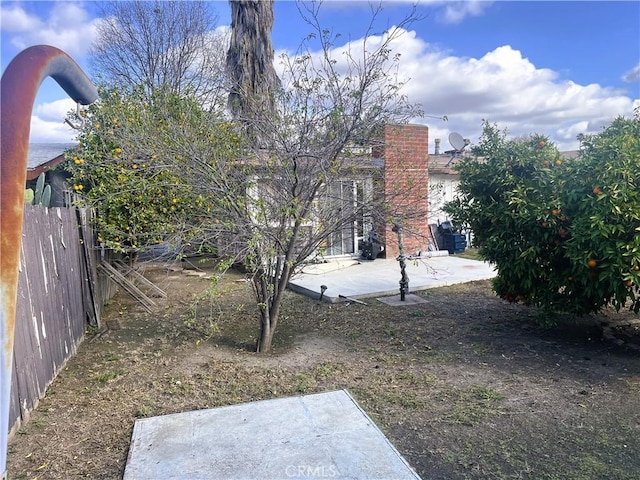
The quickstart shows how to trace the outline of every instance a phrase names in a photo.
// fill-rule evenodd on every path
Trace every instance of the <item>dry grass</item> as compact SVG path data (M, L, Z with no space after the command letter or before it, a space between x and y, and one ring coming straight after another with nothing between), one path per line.
M157 269L147 275L168 292L170 297L151 315L122 294L109 306L105 321L113 328L98 338L90 335L54 383L28 422L9 443L8 470L11 479L118 479L123 475L133 424L137 418L293 395L347 388L424 479L546 478L550 479L639 478L640 452L640 359L636 353L602 340L592 319L587 327L563 326L549 331L539 328L526 307L505 304L491 293L488 281L421 292L428 302L420 306L392 307L382 304L323 304L292 293L287 295L273 353L259 356L251 351L258 330L249 289L240 275L229 275L212 294L206 292L209 282L201 278Z

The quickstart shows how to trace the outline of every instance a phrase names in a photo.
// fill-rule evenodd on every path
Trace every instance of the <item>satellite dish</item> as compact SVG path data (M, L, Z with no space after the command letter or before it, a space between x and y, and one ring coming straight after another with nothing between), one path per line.
M453 148L457 151L461 151L465 148L466 144L464 138L460 134L456 132L452 132L449 136L449 141Z
M466 146L470 144L470 141L464 139L461 134L456 132L452 132L449 136L449 141L453 149L445 152L446 153L451 155L451 156L448 162L445 166L445 168L448 168L457 156L458 156L462 153Z

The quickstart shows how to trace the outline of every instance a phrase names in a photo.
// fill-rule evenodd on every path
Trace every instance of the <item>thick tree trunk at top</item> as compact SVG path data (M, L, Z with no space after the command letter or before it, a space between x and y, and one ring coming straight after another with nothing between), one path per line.
M273 9L274 0L230 0L231 12L231 36L229 49L227 55L227 69L231 83L231 90L229 96L229 106L235 119L245 122L250 122L255 119L256 114L262 115L273 111L273 92L281 84L273 66L274 52L271 40L271 32L274 20Z
M274 20L273 9L274 0L230 0L231 14L231 32L230 45L227 54L227 72L231 83L228 104L234 119L244 125L248 139L253 143L259 145L262 141L254 124L275 114L273 93L281 84L273 66L274 52L271 40L271 32ZM257 343L257 352L266 352L270 350L273 336L278 319L280 294L269 291L268 279L263 276L266 272L256 272L254 283L258 303L262 305L260 315L260 337Z

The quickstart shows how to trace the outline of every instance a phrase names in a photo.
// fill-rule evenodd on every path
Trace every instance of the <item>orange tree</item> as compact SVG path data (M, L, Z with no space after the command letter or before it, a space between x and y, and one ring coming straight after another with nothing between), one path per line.
M640 308L640 119L637 111L632 119L618 118L600 134L581 137L581 148L576 158L565 159L547 138L537 135L511 140L494 125L485 122L479 145L473 149L474 157L459 163L460 182L458 198L444 208L457 223L472 230L481 256L496 265L498 273L493 286L498 295L511 302L520 302L547 310L577 314L595 312L608 305L618 308L628 306L637 313Z
M70 172L77 205L93 206L97 210L96 225L99 240L116 251L134 254L148 246L166 241L184 244L197 236L197 230L202 226L197 222L204 217L209 203L201 192L197 193L184 181L175 165L176 161L189 161L148 147L155 142L145 142L140 139L153 139L170 135L175 124L193 123L198 126L198 134L202 137L211 137L212 150L216 144L224 143L226 152L232 153L229 131L222 122L208 124L206 130L201 128L207 113L191 99L158 89L150 96L141 89L126 90L101 87L100 100L82 113L83 126L78 137L80 148L68 154L64 167Z

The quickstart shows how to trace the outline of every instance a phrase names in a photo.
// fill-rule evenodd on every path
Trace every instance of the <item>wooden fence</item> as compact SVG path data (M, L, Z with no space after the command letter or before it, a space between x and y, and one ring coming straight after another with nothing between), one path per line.
M98 276L96 266L99 261L99 253L94 244L90 223L91 211L87 209L67 208L46 208L28 205L25 209L17 300L9 427L12 432L27 420L29 412L35 407L49 385L70 357L74 355L83 338L87 324L100 326L100 309L115 291L115 285L107 278Z

